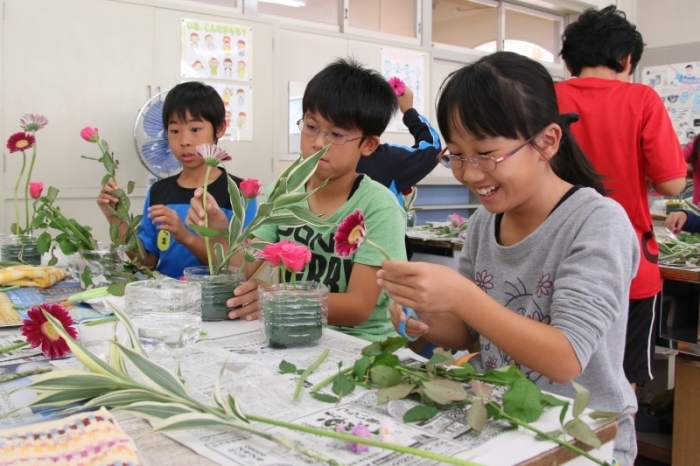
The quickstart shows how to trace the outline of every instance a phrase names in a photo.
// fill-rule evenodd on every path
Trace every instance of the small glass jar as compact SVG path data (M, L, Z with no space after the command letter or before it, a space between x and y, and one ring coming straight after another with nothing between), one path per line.
M201 324L202 289L200 283L180 281L167 278L160 280L146 280L128 283L125 288L125 312L130 318L143 348L148 351L162 349L177 349L189 347L194 344L199 336Z
M411 210L406 213L407 227L410 228L415 227L417 224L417 215L415 210Z
M30 234L22 234L20 235L7 235L2 238L2 243L0 246L0 260L7 262L16 262L24 264L39 266L41 263L41 255L37 248L37 237Z
M81 287L86 288L90 285L99 286L104 286L116 283L121 283L127 281L123 272L124 256L124 246L119 246L115 248L104 247L99 243L100 249L92 250L84 250L68 258L68 268L70 273L73 278L80 281ZM84 274L86 267L88 270L91 283L86 283L86 277Z
M283 348L291 346L312 344L321 338L323 327L327 324L328 302L328 290L326 286L317 282L307 281L295 284L270 284L260 285L258 289L259 318L262 331L267 343L273 348Z
M202 291L201 316L203 321L220 321L228 319L228 314L231 309L226 304L227 300L233 297L233 290L245 281L245 274L236 267L230 267L228 273L224 273L211 276L208 266L193 266L184 269L184 275L187 280L200 283Z

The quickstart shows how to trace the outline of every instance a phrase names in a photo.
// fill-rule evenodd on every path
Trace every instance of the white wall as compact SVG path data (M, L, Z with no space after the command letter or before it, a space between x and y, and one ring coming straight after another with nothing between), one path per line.
M636 0L637 6L637 25L643 36L647 48L653 48L700 42L700 0Z

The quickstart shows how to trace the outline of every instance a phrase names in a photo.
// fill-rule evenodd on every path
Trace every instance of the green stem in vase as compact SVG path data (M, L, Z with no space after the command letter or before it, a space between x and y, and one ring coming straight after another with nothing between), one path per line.
M22 151L23 158L22 165L14 190L15 217L16 217L15 221L16 229L15 234L19 234L21 229L20 224L19 216L18 195L18 191L21 180L23 176L26 164L26 155L24 151Z
M205 215L204 221L204 225L207 229L209 227L208 218L207 200L208 190L208 183L211 170L211 166L207 164L206 169L205 177L204 181L203 194L204 215ZM207 255L208 264L210 275L214 275L214 269L212 260L212 256L210 246L210 241L208 236L204 236L204 238Z
M25 226L26 224L25 232L29 232L29 186L37 152L37 144L35 140L35 142L32 155L26 180L25 189L25 196L24 200L25 204Z

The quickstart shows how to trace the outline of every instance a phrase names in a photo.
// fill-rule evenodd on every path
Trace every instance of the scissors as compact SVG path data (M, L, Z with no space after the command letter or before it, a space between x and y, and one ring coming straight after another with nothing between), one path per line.
M412 342L418 340L418 337L411 337L406 334L406 329L405 329L408 319L413 319L418 321L419 320L415 311L411 308L402 305L402 309L407 318L405 321L401 321L399 325L399 335L407 339Z

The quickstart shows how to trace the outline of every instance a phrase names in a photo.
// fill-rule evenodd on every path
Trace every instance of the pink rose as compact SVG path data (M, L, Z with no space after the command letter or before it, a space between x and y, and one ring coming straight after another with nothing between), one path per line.
M452 228L458 228L462 226L464 224L465 220L461 215L454 213L449 216L448 219Z
M30 182L29 185L29 190L30 196L34 199L38 199L41 197L43 190L43 182Z
M80 131L81 137L86 141L95 143L99 141L98 128L95 128L87 126Z
M240 184L240 189L243 194L246 198L251 199L256 198L260 191L261 186L258 180L253 178L249 178L243 180Z
M307 247L290 241L284 241L282 244L279 256L285 268L296 273L301 272L310 261L312 256L311 253Z
M260 258L268 262L273 266L278 266L280 262L279 254L281 249L284 242L278 243L272 243L265 246L260 254Z

